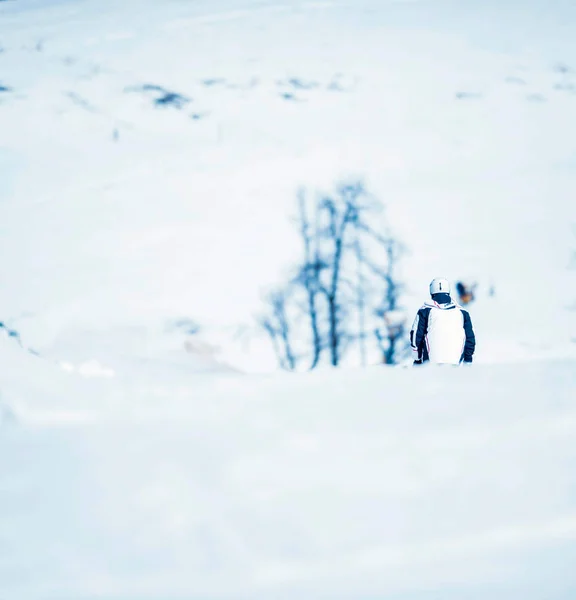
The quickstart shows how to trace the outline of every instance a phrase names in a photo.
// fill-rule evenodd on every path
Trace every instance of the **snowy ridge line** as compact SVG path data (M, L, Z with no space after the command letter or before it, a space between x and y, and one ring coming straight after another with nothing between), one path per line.
M84 377L105 377L107 378L116 376L114 370L102 365L95 359L84 362L77 366L68 361L50 359L42 355L36 350L31 347L24 344L18 331L9 328L2 322L0 322L0 330L4 330L9 338L13 338L23 351L42 360L53 364L64 371L71 373L75 372Z

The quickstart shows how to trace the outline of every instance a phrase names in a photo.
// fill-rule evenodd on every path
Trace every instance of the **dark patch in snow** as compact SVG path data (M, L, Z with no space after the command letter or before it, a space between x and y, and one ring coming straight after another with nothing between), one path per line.
M478 92L458 92L454 95L457 99L466 100L478 100L483 98L483 94Z
M223 85L227 83L227 80L223 78L209 78L202 81L202 84L207 87L212 87L218 85Z
M181 95L177 93L172 92L168 92L155 100L155 104L159 106L165 106L170 105L180 109L190 101Z
M505 82L509 84L522 85L526 85L527 82L523 79L519 77L513 76L511 76L506 78Z
M307 82L297 78L290 78L286 83L290 86L295 89L302 90L310 90L318 88L319 84L317 82L311 81Z
M89 112L95 113L97 112L96 108L91 105L88 101L80 96L74 92L68 92L64 94L76 105L85 110Z
M127 88L127 91L137 91L154 94L153 102L156 107L171 107L180 110L192 101L191 99L179 93L167 89L161 86L153 84L143 84L145 85Z
M9 92L13 90L11 88L0 83L0 93L3 92Z
M558 63L554 66L553 71L558 73L567 74L572 72L572 70L569 66L564 63Z
M285 92L279 95L285 100L290 101L295 101L295 102L299 101L297 97L292 93L288 92Z
M195 335L201 331L199 324L195 321L191 319L187 318L183 318L167 323L166 328L166 332L178 331L187 335Z
M530 101L531 102L536 102L540 103L548 101L547 100L547 99L544 95L536 93L534 94L530 94L526 96L526 100Z
M198 121L206 117L208 113L191 113L189 118L195 121Z

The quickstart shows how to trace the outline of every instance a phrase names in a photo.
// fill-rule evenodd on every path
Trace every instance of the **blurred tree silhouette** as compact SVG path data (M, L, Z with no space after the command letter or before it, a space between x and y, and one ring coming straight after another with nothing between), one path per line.
M298 195L298 212L295 221L302 244L302 256L285 286L268 294L266 301L268 309L258 321L271 339L280 366L290 371L302 367L314 369L323 361L337 367L352 350L356 348L363 366L376 351L384 363L395 364L404 334L404 317L398 304L402 287L396 278L395 268L403 250L402 245L383 226L374 225L382 220L382 205L367 192L362 182L354 181L338 185L334 194L317 196L313 199L302 189Z

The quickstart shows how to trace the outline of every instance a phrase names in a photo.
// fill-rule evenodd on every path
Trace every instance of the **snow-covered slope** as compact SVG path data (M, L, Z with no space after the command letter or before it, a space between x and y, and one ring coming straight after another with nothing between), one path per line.
M568 600L576 595L576 505L575 496L576 424L574 363L407 369L380 368L288 376L171 377L144 388L138 380L124 386L125 395L107 404L93 394L75 398L75 404L52 402L50 415L34 402L13 402L19 423L0 428L0 530L1 534L0 589L3 596L20 600L69 599L103 599L326 598L529 600Z
M208 2L84 0L61 2L21 0L0 3L0 123L1 312L45 352L67 340L127 327L161 329L168 320L191 317L201 323L235 366L256 371L275 367L267 342L235 343L238 326L251 326L265 287L278 280L300 251L290 222L297 186L326 189L348 174L361 176L386 205L389 222L410 251L401 271L408 288L404 306L412 314L424 297L428 280L439 275L478 281L483 314L478 361L562 356L574 352L575 314L566 310L576 296L576 277L567 268L574 242L576 171L576 89L575 6L565 1L462 2L458 1L384 2L374 0L327 2L221 0ZM490 285L495 285L495 299L486 299Z
M576 201L576 3L565 0L274 1L264 0L0 0L0 322L0 563L0 597L12 600L332 599L375 600L570 600L576 597L575 407L576 272L568 268L575 245ZM425 297L429 280L438 275L480 283L471 311L479 342L473 368L404 368L326 369L303 375L240 373L276 369L271 349L251 325L265 288L281 279L300 251L290 220L298 187L327 190L346 176L360 177L384 203L391 228L410 250L399 271L407 286L402 307L411 315Z

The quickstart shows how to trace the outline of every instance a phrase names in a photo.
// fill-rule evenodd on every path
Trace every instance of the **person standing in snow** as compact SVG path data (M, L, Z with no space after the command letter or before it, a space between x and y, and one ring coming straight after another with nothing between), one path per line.
M457 365L461 363L472 363L473 356L475 349L475 337L470 316L468 312L452 301L450 284L446 278L435 278L430 285L431 302L426 302L418 312L410 332L410 340L412 349L415 355L414 364L432 363Z

